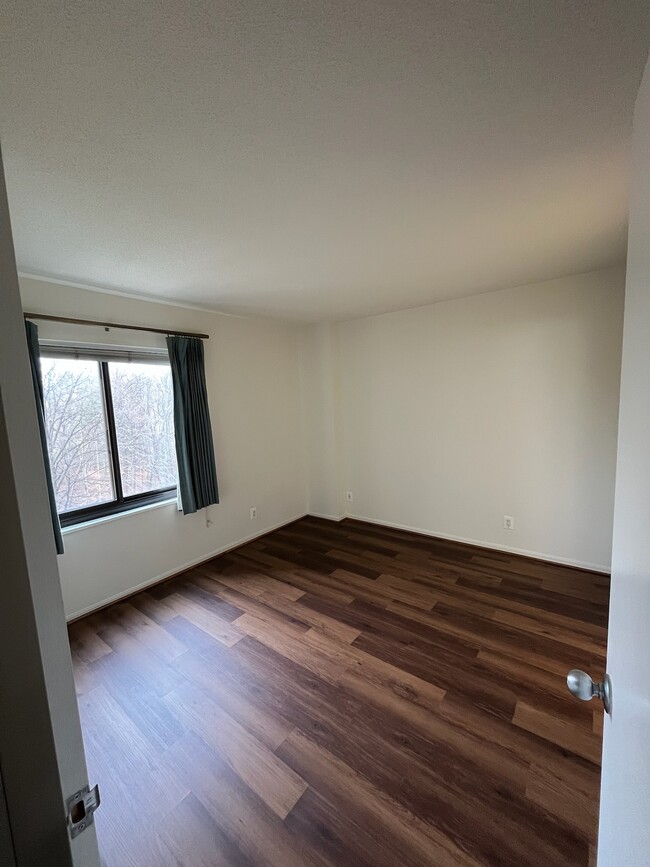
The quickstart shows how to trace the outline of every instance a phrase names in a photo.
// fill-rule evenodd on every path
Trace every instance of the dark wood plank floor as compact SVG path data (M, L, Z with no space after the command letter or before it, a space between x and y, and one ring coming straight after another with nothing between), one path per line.
M308 517L71 626L70 633L91 782L99 781L103 802L96 819L102 855L108 867L183 865L272 865L278 867L317 865L545 865L587 865L594 862L598 802L602 709L573 699L565 689L566 670L576 666L603 675L609 579L601 575L347 520L339 524Z

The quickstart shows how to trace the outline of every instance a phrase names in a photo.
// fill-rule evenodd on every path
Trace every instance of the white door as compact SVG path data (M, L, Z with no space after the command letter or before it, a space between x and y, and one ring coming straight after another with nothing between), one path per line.
M637 101L634 120L632 173L630 187L630 215L618 448L608 659L608 669L612 684L613 712L605 720L598 860L599 867L642 867L650 864L650 64L646 70Z
M90 825L71 842L66 825L66 800L88 783L55 551L19 294L2 163L0 154L0 696L0 768L5 803L0 802L0 855L3 864L11 864L10 847L18 867L66 867L98 867L99 859L94 825Z

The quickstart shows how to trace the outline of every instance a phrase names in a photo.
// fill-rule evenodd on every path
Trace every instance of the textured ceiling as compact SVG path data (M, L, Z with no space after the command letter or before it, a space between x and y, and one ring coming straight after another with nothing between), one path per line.
M238 312L252 312L310 320L359 316L606 267L625 259L628 161L633 104L650 42L650 4L645 0L442 0L320 0L175 0L103 0L2 0L0 124L19 268L26 272Z

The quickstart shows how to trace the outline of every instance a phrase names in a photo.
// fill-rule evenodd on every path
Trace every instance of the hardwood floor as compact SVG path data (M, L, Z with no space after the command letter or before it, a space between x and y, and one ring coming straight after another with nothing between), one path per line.
M278 867L317 865L545 865L587 865L595 861L602 709L571 698L564 681L570 667L583 667L595 677L603 675L609 588L606 576L348 520L339 524L306 518L70 626L70 635L91 783L99 782L103 801L96 819L102 855L108 867L183 865L272 865Z

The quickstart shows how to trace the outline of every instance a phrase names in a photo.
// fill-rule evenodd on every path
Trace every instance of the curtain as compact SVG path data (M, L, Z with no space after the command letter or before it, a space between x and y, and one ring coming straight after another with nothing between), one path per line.
M40 354L38 338L38 327L33 323L27 320L25 323L28 349L34 394L45 469L50 509L57 554L64 554L64 548L54 490L45 427L43 390L40 365Z
M167 341L173 384L175 438L178 469L178 482L181 505L184 514L190 514L210 505L219 503L219 499L213 441L206 386L203 343L201 339L176 336L168 336Z

